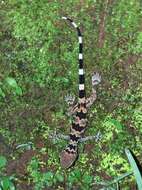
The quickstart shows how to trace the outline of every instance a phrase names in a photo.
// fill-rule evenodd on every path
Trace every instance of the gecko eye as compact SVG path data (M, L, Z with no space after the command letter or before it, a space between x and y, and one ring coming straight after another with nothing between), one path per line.
M70 94L69 94L65 96L65 101L66 101L68 105L73 105L73 104L75 100L75 96L74 96Z
M100 83L101 81L101 77L99 73L94 73L92 76L92 86L94 86Z

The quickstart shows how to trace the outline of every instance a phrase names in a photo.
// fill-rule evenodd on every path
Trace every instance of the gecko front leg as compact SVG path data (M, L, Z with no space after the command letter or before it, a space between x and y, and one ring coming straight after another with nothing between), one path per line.
M65 100L68 106L67 114L68 116L72 116L75 115L78 107L78 103L75 104L75 96L69 94L65 96Z
M101 81L101 77L99 73L94 73L92 76L92 93L88 99L87 97L86 104L87 109L88 108L93 104L97 97L96 90L96 85L98 85Z

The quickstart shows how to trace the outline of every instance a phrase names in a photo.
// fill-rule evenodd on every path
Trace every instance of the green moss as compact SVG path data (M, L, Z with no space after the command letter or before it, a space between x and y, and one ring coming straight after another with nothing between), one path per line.
M98 181L106 175L110 177L127 172L129 168L124 152L125 147L132 149L141 162L142 142L141 136L142 132L142 108L140 104L142 95L141 85L142 73L141 61L141 50L142 34L140 30L142 19L142 7L140 1L131 0L127 1L121 0L106 4L106 2L96 0L80 1L74 1L70 0L66 1L29 1L25 0L15 1L8 0L0 3L1 8L0 39L1 44L0 67L0 136L1 134L0 142L2 146L1 150L10 161L12 158L20 160L24 150L13 151L17 145L32 141L34 145L34 150L37 151L37 156L31 160L27 166L29 172L26 176L22 176L28 185L34 185L35 189L43 189L47 187L54 189L89 189L94 177ZM66 146L66 141L57 141L53 142L48 137L49 134L55 131L67 134L69 132L70 120L66 114L67 106L64 100L65 95L70 92L77 97L78 66L77 65L78 49L77 36L73 28L68 26L60 19L62 15L68 15L79 25L83 33L84 41L84 59L86 75L86 82L87 96L89 96L91 89L91 74L95 71L100 71L102 78L102 82L97 89L98 99L88 112L89 123L85 135L96 135L100 130L102 137L99 142L89 142L91 145L90 153L81 146L79 159L75 166L67 171L62 171L59 161L59 153L64 146ZM16 185L18 186L23 183L18 175ZM47 155L47 161L38 158L42 155ZM47 172L41 172L42 165L46 166ZM36 147L40 143L41 139L45 142L43 146Z

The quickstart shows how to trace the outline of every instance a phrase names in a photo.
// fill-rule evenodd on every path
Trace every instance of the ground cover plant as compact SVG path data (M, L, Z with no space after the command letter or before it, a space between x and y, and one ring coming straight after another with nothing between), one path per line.
M101 189L101 185L91 185L100 181L110 180L131 170L124 150L127 148L131 149L139 161L142 166L142 104L141 106L142 95L142 4L140 0L107 0L103 1L97 0L70 0L66 1L62 0L57 1L21 0L4 0L0 2L0 60L0 169L0 188L5 190L10 189L22 190L27 189L36 190L53 189L60 190L69 189L80 190ZM60 165L59 158L59 154L67 142L61 139L55 140L48 138L56 129L57 133L65 134L69 134L70 119L66 113L67 107L65 101L65 97L69 92L77 97L77 88L78 70L77 66L78 46L76 33L61 20L61 16L69 16L79 25L83 34L84 44L84 62L85 66L87 95L91 93L91 73L95 71L101 73L102 81L97 90L98 97L88 114L88 126L85 135L96 135L99 131L102 137L97 141L88 141L83 144L80 143L80 156L76 165L68 170L63 170ZM121 188L125 190L136 190L134 177L133 176L121 183Z

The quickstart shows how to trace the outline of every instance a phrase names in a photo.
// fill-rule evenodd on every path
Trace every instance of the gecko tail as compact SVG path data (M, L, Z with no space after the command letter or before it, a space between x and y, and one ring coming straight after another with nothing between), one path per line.
M70 152L65 149L65 150L62 151L60 155L60 159L61 167L65 169L67 169L74 165L76 160L78 159L78 155L77 151L72 153L73 152Z
M78 37L79 51L78 59L79 63L79 73L78 71L79 77L79 99L82 99L83 100L85 96L85 78L84 74L85 75L83 67L83 40L80 28L78 26L73 20L65 16L63 16L62 19L69 21L74 28L76 29Z

